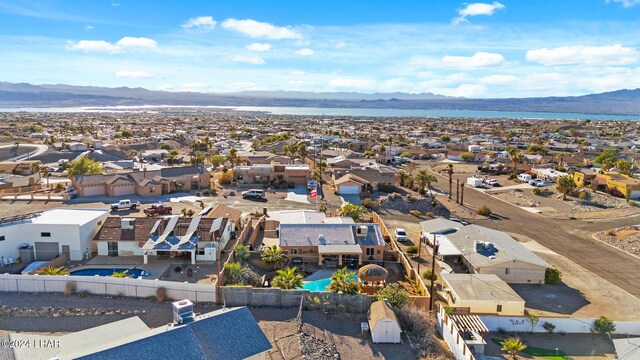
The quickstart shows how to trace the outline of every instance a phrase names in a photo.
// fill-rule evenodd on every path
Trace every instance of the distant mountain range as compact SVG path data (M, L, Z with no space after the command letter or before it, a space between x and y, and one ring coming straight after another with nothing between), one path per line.
M262 106L345 108L410 109L524 111L584 113L597 114L634 115L640 114L640 89L624 90L580 96L562 97L475 99L450 97L428 93L417 94L399 93L383 93L367 94L352 92L332 92L328 93L288 91L250 91L231 93L209 93L153 91L142 88L119 87L115 88L63 85L35 85L24 83L0 82L0 108L33 107L121 106L162 105L203 106Z

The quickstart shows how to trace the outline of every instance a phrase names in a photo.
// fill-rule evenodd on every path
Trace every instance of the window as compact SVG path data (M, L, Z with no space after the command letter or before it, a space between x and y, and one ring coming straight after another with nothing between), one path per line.
M377 250L377 253L378 255L381 254L381 250Z
M41 237L51 237L51 233L49 232L41 232Z
M0 241L4 241L5 240L5 236L3 235L1 236L0 237Z
M505 268L505 274L510 274L510 268Z
M497 305L497 312L502 312L502 305Z
M296 255L297 253L297 249L291 249L291 255Z
M366 248L366 251L365 249L366 256L371 256L375 254L373 253L375 253L373 248Z
M155 189L154 187L150 187L150 193L152 193L156 190Z

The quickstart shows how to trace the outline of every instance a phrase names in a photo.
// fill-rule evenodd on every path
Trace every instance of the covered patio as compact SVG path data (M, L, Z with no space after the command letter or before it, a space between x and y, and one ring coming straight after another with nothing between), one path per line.
M180 217L175 215L170 218L170 220L161 236L156 235L159 224L159 220L155 225L151 232L153 234L142 247L144 264L148 264L148 255L169 255L170 258L180 253L189 253L191 264L195 264L196 260L196 253L200 236L196 234L202 215L193 218L185 235L179 236L174 235L174 229Z
M337 266L343 266L343 256L353 257L354 259L357 255L358 261L358 265L362 265L362 248L358 245L319 245L318 248L319 257L319 261L318 265L322 266L326 256L328 258L335 258L337 255Z

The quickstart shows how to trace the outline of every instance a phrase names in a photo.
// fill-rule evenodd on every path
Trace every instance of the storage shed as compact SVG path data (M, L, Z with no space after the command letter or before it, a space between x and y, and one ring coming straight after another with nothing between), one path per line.
M401 333L402 331L397 318L393 310L384 300L373 302L368 312L368 321L373 343L401 343Z

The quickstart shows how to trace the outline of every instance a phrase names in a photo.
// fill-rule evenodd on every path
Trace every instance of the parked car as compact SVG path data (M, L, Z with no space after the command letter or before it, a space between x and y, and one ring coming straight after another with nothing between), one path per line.
M146 209L144 209L144 213L148 216L163 215L172 213L172 208L171 206L167 206L163 204L153 204L150 208Z
M401 228L396 228L395 232L396 240L400 242L403 242L408 240L408 237L405 229Z
M316 180L312 179L313 180L309 180L307 184L307 189L310 190L317 188L318 184L318 182Z
M263 199L265 196L265 191L261 189L253 189L246 191L242 192L242 197L245 198L250 198Z
M135 209L142 204L138 201L132 201L128 199L124 199L126 200L121 200L117 203L110 204L112 211L117 211L122 209L126 209L137 210Z
M542 187L546 186L546 184L544 180L540 179L534 179L530 181L529 180L529 184L536 187Z
M458 218L452 217L450 217L449 220L457 222L465 226L468 225L469 225L469 223L465 221Z
M529 174L528 174L522 173L524 174L519 174L518 177L517 177L520 182L528 183L532 180L532 176Z
M500 186L499 182L495 179L489 179L484 181L486 182L485 183L490 186L496 187Z

